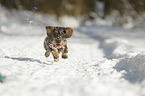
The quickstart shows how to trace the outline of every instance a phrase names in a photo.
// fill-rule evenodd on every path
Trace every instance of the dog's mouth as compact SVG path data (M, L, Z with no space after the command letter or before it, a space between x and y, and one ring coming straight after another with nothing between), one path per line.
M60 44L58 43L55 45L60 46Z
M62 40L60 39L56 39L55 41L55 45L58 47L60 47L62 44Z
M57 47L61 47L62 45L62 41L59 43L56 42L55 45Z

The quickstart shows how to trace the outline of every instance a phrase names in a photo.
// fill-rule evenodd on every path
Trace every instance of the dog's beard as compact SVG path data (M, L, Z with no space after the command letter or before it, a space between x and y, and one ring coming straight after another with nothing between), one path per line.
M61 48L63 45L63 41L60 41L60 43L57 43L55 40L55 45L57 48Z

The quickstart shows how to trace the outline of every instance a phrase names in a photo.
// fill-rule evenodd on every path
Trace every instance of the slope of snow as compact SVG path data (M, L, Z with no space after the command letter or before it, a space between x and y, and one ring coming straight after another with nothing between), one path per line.
M0 7L0 67L0 72L4 77L4 83L0 83L0 96L65 96L128 96L145 96L145 70L144 72L145 64L145 57L143 41L145 36L143 29L132 29L128 30L106 26L93 25L87 26L82 26L74 29L74 33L72 37L68 39L69 57L67 60L60 58L60 62L53 62L52 54L49 58L45 58L44 55L45 51L43 47L43 41L46 35L44 27L46 25L60 25L56 23L56 22L54 17L40 14L36 14L29 12L21 11L23 12L15 12L17 11L10 12L2 7ZM71 25L68 25L65 23L66 27Z

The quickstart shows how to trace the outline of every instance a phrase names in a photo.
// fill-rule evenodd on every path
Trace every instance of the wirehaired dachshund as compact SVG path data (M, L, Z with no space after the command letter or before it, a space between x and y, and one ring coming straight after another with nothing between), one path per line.
M47 36L44 41L44 47L46 51L45 54L46 57L50 57L49 56L51 52L53 56L55 62L59 61L59 53L62 52L62 57L63 59L67 59L68 57L67 52L68 54L68 50L67 43L66 39L72 36L73 32L73 29L69 27L57 27L47 26L45 27L47 31Z

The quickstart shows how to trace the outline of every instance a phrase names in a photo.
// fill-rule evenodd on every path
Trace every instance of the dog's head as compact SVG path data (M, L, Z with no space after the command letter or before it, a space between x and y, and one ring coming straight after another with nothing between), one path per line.
M67 38L71 37L73 33L73 29L69 27L58 27L46 26L47 34L50 38L52 36L55 40L58 45L60 44L63 39L63 38Z

